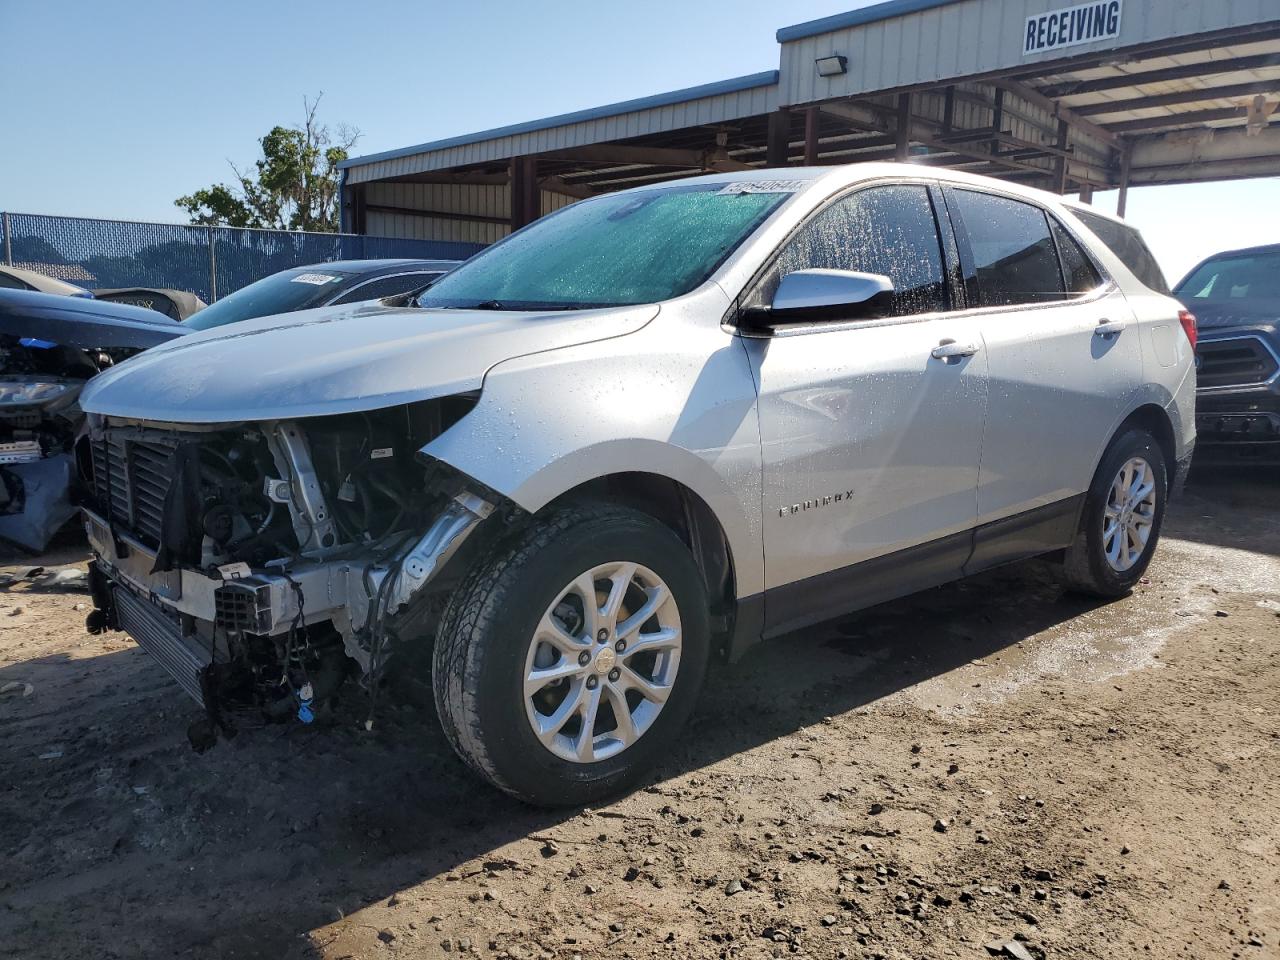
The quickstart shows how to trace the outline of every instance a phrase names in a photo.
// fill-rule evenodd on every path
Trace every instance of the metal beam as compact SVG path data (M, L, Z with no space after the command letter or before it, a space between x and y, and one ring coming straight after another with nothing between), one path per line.
M1184 112L1112 123L1110 128L1117 132L1147 131L1164 128L1172 128L1238 118L1244 120L1248 108L1242 107L1216 108Z
M706 165L706 152L697 150L606 143L568 148L539 154L540 158L547 159L624 164L643 164L657 166L688 167L702 170Z
M538 184L542 190L552 193L570 197L576 199L584 199L597 195L594 191L583 185L570 184L558 176L541 177Z
M1070 81L1037 89L1042 95L1052 98L1079 95L1155 83L1280 66L1280 52L1259 55L1197 62L1153 70L1087 80Z
M1072 108L1079 114L1091 116L1218 99L1230 99L1261 94L1266 96L1280 91L1280 79L1266 81L1234 84L1224 86L1181 91L1165 94L1151 95L1121 100L1082 105Z
M1065 120L1071 125L1077 127L1080 131L1113 147L1120 147L1119 138L1108 130L1081 116L1078 109L1068 107L1035 89L1020 82L1009 80L995 80L994 85L998 88L1003 88L1018 97L1048 112L1060 120Z
M508 217L503 217L435 210L411 208L371 203L366 205L366 210L370 212L458 221L508 225L510 221Z
M402 177L387 178L369 182L383 183L388 182L457 185L491 185L504 186L509 183L509 176L505 173L497 173L461 172L457 173L439 172L407 175Z
M1133 143L1130 184L1172 183L1280 175L1280 125L1272 125L1258 134L1249 137L1243 127L1227 129L1187 131L1135 139Z

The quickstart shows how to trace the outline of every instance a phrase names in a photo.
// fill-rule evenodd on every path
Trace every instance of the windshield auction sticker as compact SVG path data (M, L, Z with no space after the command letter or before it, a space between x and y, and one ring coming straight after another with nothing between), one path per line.
M339 279L338 276L315 273L305 273L292 278L291 282L311 284L312 285L323 285L331 282L335 282Z
M810 181L804 180L766 180L764 181L745 181L729 183L716 193L720 195L747 194L764 193L795 193L806 187Z

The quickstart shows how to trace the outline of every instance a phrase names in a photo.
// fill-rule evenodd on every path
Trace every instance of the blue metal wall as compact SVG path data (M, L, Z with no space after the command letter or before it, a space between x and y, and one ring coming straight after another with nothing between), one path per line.
M90 289L132 286L171 288L193 292L208 303L269 274L291 267L334 260L392 258L465 259L482 249L484 244L340 234L311 233L102 220L11 213L0 215L0 261L54 276Z

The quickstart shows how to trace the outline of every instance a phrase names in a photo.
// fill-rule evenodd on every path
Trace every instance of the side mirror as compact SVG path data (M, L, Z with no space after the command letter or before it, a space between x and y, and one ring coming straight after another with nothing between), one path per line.
M867 318L880 315L888 309L894 288L889 276L836 269L805 269L785 275L780 282L769 309L758 312L758 319L768 324Z

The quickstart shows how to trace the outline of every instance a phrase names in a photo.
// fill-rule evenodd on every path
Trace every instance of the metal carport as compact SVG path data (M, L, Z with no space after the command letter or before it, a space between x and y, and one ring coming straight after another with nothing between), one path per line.
M579 197L710 171L892 159L964 169L1089 198L1094 190L1119 188L1121 213L1129 186L1280 175L1280 0L1224 0L1214 3L1152 0L1117 0L1068 5L1039 0L893 0L867 8L779 30L780 69L665 94L349 160L344 165L344 223L354 231L430 239L490 241Z

